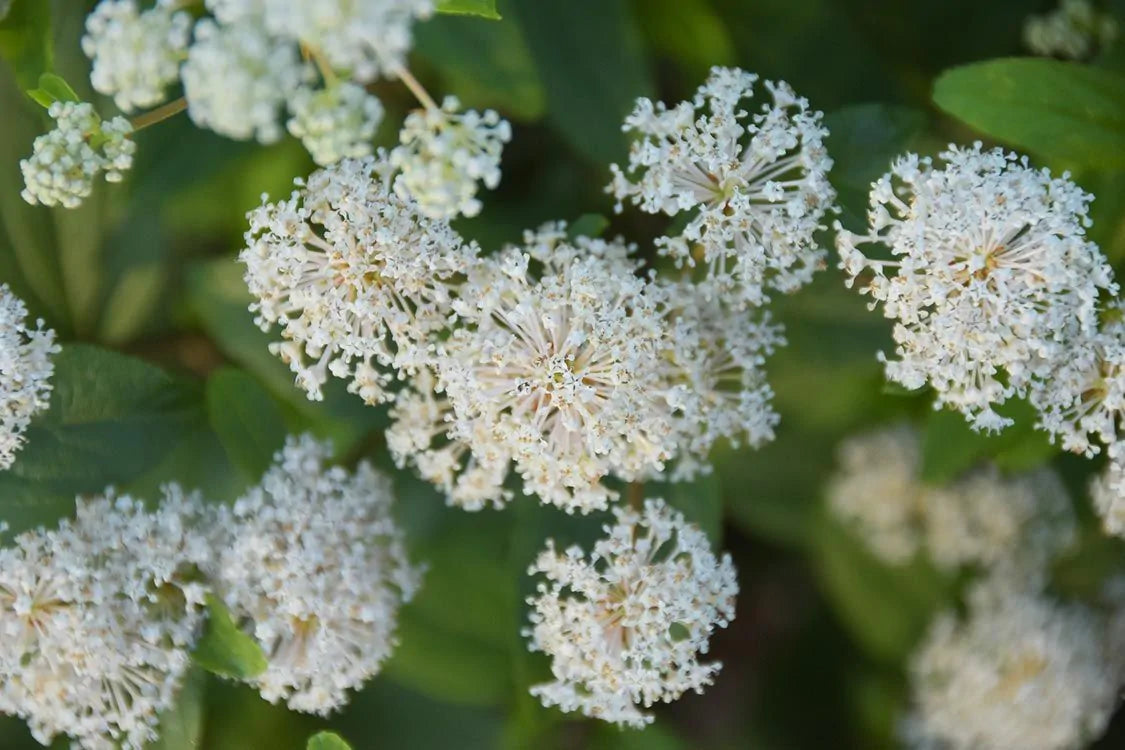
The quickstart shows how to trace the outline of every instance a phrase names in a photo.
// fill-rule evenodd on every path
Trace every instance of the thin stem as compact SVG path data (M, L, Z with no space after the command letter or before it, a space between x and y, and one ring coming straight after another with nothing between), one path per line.
M137 116L130 121L134 132L139 131L168 119L186 110L187 106L186 99L182 97L150 111Z
M404 84L427 109L432 110L438 110L440 109L436 103L420 83L405 67L399 66L393 72L401 79Z
M629 506L637 510L641 510L644 504L644 485L640 482L632 482L628 484L626 491L627 501Z
M327 87L332 87L336 85L338 81L336 73L318 48L306 44L302 42L300 46L302 53L306 59L310 59L315 64Z

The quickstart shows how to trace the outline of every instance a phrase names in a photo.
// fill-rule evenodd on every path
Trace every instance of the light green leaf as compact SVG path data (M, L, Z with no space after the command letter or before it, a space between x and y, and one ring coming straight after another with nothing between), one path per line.
M201 747L204 725L204 696L206 684L206 675L200 668L192 667L186 674L172 708L161 715L157 733L157 740L147 746L145 750L197 750Z
M209 615L205 631L192 655L195 663L208 671L221 676L237 679L251 679L261 674L268 666L267 658L256 641L238 628L225 604L214 595L208 595L207 604Z
M944 72L935 83L934 100L942 109L992 138L1042 155L1102 169L1125 169L1125 77L1109 71L1079 64L1042 59L1008 58L963 66Z
M209 420L232 462L251 480L257 480L269 466L275 452L282 448L287 430L281 412L273 399L257 381L245 373L233 368L222 368L211 375L207 382L206 397Z
M336 733L326 732L320 732L310 738L307 745L307 750L351 750L351 746Z
M604 215L591 213L582 215L569 224L567 231L568 238L572 240L581 237L596 238L602 236L611 223Z
M53 64L53 51L51 41L50 3L43 0L14 0L6 15L0 22L0 58L6 61L12 68L22 89L26 90L34 87L41 74L51 69Z
M436 10L440 13L467 15L472 15L495 20L499 20L501 17L496 8L496 0L438 0Z
M157 463L179 442L182 433L204 420L201 393L191 382L175 378L143 361L86 345L67 345L55 358L54 387L47 412L34 419L26 434L27 442L10 471L14 477L42 483L42 489L60 492L101 491L107 485L125 483Z
M80 98L62 77L53 73L44 73L39 77L38 88L27 91L28 96L45 108L56 102L79 102Z

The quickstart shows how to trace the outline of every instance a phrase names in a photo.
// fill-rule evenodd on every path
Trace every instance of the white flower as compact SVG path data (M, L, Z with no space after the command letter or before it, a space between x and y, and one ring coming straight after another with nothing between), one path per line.
M1090 57L1097 49L1108 47L1116 37L1118 29L1116 20L1109 13L1101 12L1088 0L1062 0L1059 7L1046 14L1028 16L1023 27L1023 43L1030 51L1038 55L1080 60Z
M451 309L449 284L455 275L465 273L477 249L467 244L445 223L421 216L415 204L397 197L391 187L384 153L364 160L345 160L312 174L287 200L265 204L248 215L250 226L240 260L247 265L245 278L252 294L259 300L251 306L263 331L280 324L285 342L271 345L271 350L289 364L310 399L319 400L329 373L351 382L348 388L373 405L391 399L387 386L394 372L412 372L429 359L428 338L447 327Z
M783 82L764 84L770 98L755 113L742 108L744 101L753 97L757 76L737 69L715 68L692 100L670 108L642 97L623 126L640 137L632 144L626 171L613 164L613 181L608 189L618 199L618 211L627 198L647 212L675 215L685 211L695 212L680 235L656 240L660 250L682 264L707 266L711 292L732 303L757 306L767 300L769 289L789 292L809 282L814 271L823 265L824 254L814 238L826 213L833 209L836 194L826 178L832 163L822 143L827 133L821 124L821 113L814 111Z
M1085 747L1103 732L1117 704L1117 684L1108 647L1105 621L1081 605L1065 605L991 581L973 590L968 618L961 622L954 613L940 616L910 665L916 709L905 727L910 747L949 750L1073 750Z
M1125 538L1125 468L1119 458L1110 461L1101 475L1092 480L1090 486L1090 495L1102 521L1106 533Z
M1099 292L1117 292L1110 269L1098 248L1084 237L1090 197L1065 176L1053 179L1047 170L1033 170L1025 160L997 149L984 152L978 143L971 150L952 147L941 155L944 167L908 153L871 187L868 235L858 235L839 229L837 243L843 268L853 284L862 274L862 291L884 305L884 316L895 320L896 359L886 361L887 378L913 390L928 384L937 392L937 403L960 410L976 429L999 429L1011 422L993 410L1014 395L1023 394L1029 383L1070 352L1071 344L1096 330ZM885 245L893 257L889 261L866 257L856 247L864 242Z
M262 143L271 143L280 138L283 132L279 119L281 107L310 75L310 69L301 61L296 43L272 37L253 20L222 26L205 17L195 25L194 39L181 72L189 115L195 124L230 138L244 140L255 138Z
M288 123L289 132L301 140L318 165L325 166L346 158L359 158L371 155L373 148L371 142L384 115L384 109L378 98L368 93L361 86L343 81L317 91L303 86L289 99L289 109L292 115Z
M754 448L773 439L778 417L771 404L773 394L763 368L767 356L785 343L780 326L773 325L767 313L752 319L744 311L732 310L715 298L710 298L693 283L677 282L662 287L665 332L664 341L665 397L679 442L673 477L681 480L709 471L708 454L716 442L727 438L735 447L743 441Z
M32 417L47 408L52 387L51 380L54 370L51 356L59 351L53 330L45 328L42 320L38 320L33 328L26 325L27 310L23 302L13 294L7 285L0 285L0 471L9 468L15 460L15 455L24 443L24 433Z
M32 157L19 162L26 186L20 195L31 205L61 206L75 209L92 191L94 178L103 173L107 182L121 182L123 172L131 168L136 146L130 138L133 126L122 116L103 122L90 103L55 101L48 109L48 114L57 122L54 129L34 140Z
M157 512L148 513L140 501L111 494L78 504L77 520L64 522L57 531L34 530L18 536L13 547L0 550L0 711L26 718L35 738L46 745L58 734L70 735L78 747L94 750L122 747L139 750L153 740L159 713L171 706L202 624L205 586L196 580L200 566L207 565L211 547L201 528L207 526L199 500L170 485Z
M922 483L918 434L908 427L900 426L854 437L840 445L840 469L828 484L828 500L833 512L861 537L878 557L891 564L903 564L922 551L943 570L969 565L1010 572L1025 578L1038 577L1054 557L1075 539L1075 522L1070 501L1059 477L1048 469L1005 478L992 466L983 467L946 486L933 486Z
M700 692L712 681L722 664L699 662L699 655L708 653L710 637L716 627L726 627L733 618L738 585L729 555L717 560L704 533L659 500L647 500L642 512L624 507L615 507L616 525L604 527L607 535L598 541L588 559L578 546L559 554L551 541L528 572L545 575L547 582L538 584L538 595L530 599L530 649L549 655L554 682L533 686L531 690L545 705L639 728L653 720L638 707L673 701L689 690Z
M243 622L270 659L267 670L252 681L270 702L285 700L291 709L324 715L347 702L347 693L377 673L395 645L394 633L399 606L413 596L422 572L408 563L401 533L391 516L392 488L390 481L363 462L351 474L339 467L325 467L329 448L307 436L289 440L261 481L221 516L219 525L230 530L216 570L217 585L234 618Z
M166 87L178 80L180 63L184 58L191 34L192 21L189 13L174 10L169 3L158 3L156 7L143 12L139 11L136 0L102 0L86 20L86 33L81 42L83 51L93 62L91 82L97 92L114 97L117 107L126 112L158 104L164 100Z
M600 482L610 473L627 480L660 471L674 446L667 406L660 398L661 370L658 358L663 330L660 315L624 244L581 238L569 244L563 226L555 225L525 236L525 248L512 247L478 263L455 303L462 325L440 344L435 359L439 389L447 394L451 407L449 436L468 444L478 462L491 466L510 457L527 493L572 512L602 509L615 494Z
M259 18L272 35L298 41L322 54L335 69L348 71L352 78L367 83L383 73L393 75L403 64L405 56L412 46L412 27L415 20L428 18L434 10L433 0L207 0L207 5L225 24Z
M501 176L500 163L504 144L511 140L510 124L491 109L481 113L471 110L458 114L460 103L454 96L445 97L441 109L429 108L413 112L406 117L400 136L400 145L391 151L391 163L402 171L394 186L399 194L417 201L423 213L436 218L453 218L459 214L473 217L481 211L481 203L476 197L478 181L491 190L498 186Z

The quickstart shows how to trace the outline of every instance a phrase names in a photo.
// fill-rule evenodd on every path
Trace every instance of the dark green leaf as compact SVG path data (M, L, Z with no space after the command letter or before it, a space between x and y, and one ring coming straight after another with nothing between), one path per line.
M705 75L713 65L735 65L737 57L729 30L707 0L632 0L638 24L651 47L657 52L679 63L689 65L698 74Z
M632 12L625 0L574 0L564 3L535 0L512 0L512 8L522 27L546 91L549 118L575 149L600 164L620 160L625 156L627 143L620 125L638 97L649 95L654 89Z
M935 83L934 100L941 108L992 138L1045 156L1103 169L1125 168L1125 76L1085 65L1042 59L1008 58L969 65L946 71Z
M34 88L41 74L52 68L53 56L51 33L50 3L43 0L14 0L7 14L0 22L0 57L10 65L21 88L25 90Z
M829 134L826 145L834 163L829 177L837 188L852 188L866 192L874 181L888 171L892 160L906 150L926 125L926 114L912 108L886 104L873 103L850 106L828 113L823 120Z
M194 661L204 669L217 675L238 679L251 679L261 674L268 666L267 658L255 640L238 628L225 604L215 596L209 595L207 599L208 619L205 630L193 654Z
M439 13L471 15L497 20L501 18L496 8L496 0L438 0L436 8Z
M231 460L249 479L254 480L261 476L271 463L274 453L283 446L287 430L281 413L276 403L258 382L245 373L233 368L223 368L211 375L206 386L206 399L210 423Z
M584 214L569 224L567 232L568 238L572 240L581 237L597 238L603 235L610 223L606 217L600 214Z
M204 419L200 389L142 361L86 345L68 345L55 358L54 386L48 411L33 421L27 432L27 443L10 470L14 477L42 483L42 488L60 492L100 491L107 485L125 483L157 463L179 442L181 434Z
M200 668L191 668L186 674L172 708L161 715L157 731L158 739L146 747L146 750L197 750L202 747L202 741L204 718L204 695L206 683L206 675Z
M1036 413L1026 402L1018 401L1004 405L997 412L1014 420L1014 424L996 434L974 431L960 413L945 409L932 411L927 420L923 441L921 478L925 481L936 484L944 484L951 481L980 462L990 460L1002 469L1015 471L1037 468L1058 452L1045 434L1035 430Z
M307 745L307 750L351 750L351 746L336 733L326 732L320 732L310 738Z

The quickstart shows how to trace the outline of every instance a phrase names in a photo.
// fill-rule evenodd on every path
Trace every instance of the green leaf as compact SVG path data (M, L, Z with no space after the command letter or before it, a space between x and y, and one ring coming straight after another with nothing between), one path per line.
M1043 59L1007 58L954 68L941 75L935 83L934 100L942 109L992 138L1045 156L1107 170L1125 168L1125 76L1089 66Z
M946 484L983 461L990 460L1002 469L1013 471L1029 470L1045 463L1058 452L1045 433L1035 430L1036 412L1025 401L1010 402L997 410L1001 414L1014 420L1014 424L996 434L974 431L960 413L946 409L932 411L927 419L923 438L921 479L934 484Z
M204 419L201 395L193 383L172 377L158 368L136 359L86 345L67 345L55 358L54 387L47 412L34 419L26 434L27 442L11 469L12 476L42 484L42 488L57 492L101 491L108 485L126 483L160 461L179 441L184 432Z
M440 13L467 15L472 15L495 20L499 20L501 17L496 8L496 0L438 0L436 10Z
M518 18L546 91L549 118L574 149L599 164L620 160L626 155L627 142L620 125L638 97L650 95L654 88L632 12L625 0L571 0L565 3L536 0L512 0L513 15Z
M62 77L53 73L43 73L39 78L39 85L37 89L27 91L28 96L45 108L56 102L79 102L80 98Z
M736 65L737 57L729 30L707 0L631 0L637 21L651 48L656 52L677 62L690 65L699 75L705 75L713 65Z
M569 224L567 231L567 235L569 239L573 240L580 237L596 238L602 236L611 223L604 215L591 213L582 215Z
M217 675L237 679L251 679L263 673L268 665L267 658L256 641L238 628L225 604L216 596L208 594L207 603L209 617L204 633L193 653L194 662L204 669Z
M211 375L206 385L206 400L210 423L233 463L251 480L257 480L269 466L275 453L282 448L287 430L281 413L275 401L255 379L243 372L233 368L222 368Z
M0 57L10 65L16 76L19 86L25 90L33 88L41 75L53 67L53 52L51 37L50 3L43 0L14 0L7 14L0 22Z
M204 696L206 684L206 675L201 669L192 667L186 674L172 708L161 715L156 740L145 748L148 750L196 750L201 747L204 724Z
M318 733L310 738L307 744L307 750L351 750L351 746L337 734L325 731Z
M889 170L892 159L907 150L926 125L926 114L912 108L886 104L873 103L848 106L826 114L824 122L829 134L825 144L835 163L829 175L837 189L852 188L866 193L873 182Z

